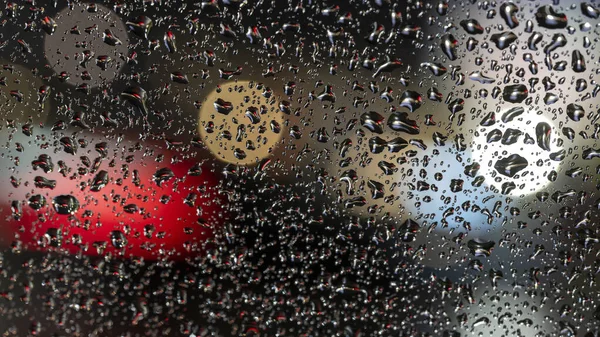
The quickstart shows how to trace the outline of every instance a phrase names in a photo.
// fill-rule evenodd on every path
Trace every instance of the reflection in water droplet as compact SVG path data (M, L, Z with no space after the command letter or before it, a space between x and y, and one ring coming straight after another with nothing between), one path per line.
M514 42L518 39L517 35L510 31L509 32L505 32L496 34L494 34L490 37L490 41L494 42L494 43L498 49L503 50L507 48Z
M472 239L468 241L467 246L470 250L471 254L477 257L488 257L491 255L492 251L495 246L495 241L487 241L479 239Z
M116 230L111 232L110 237L111 242L113 246L117 249L121 249L127 246L127 240L123 232L119 230Z
M139 37L146 39L148 39L149 34L152 27L153 27L153 23L152 19L144 15L141 15L136 18L126 22L127 28Z
M444 54L451 60L455 60L458 58L457 54L458 44L458 40L451 34L447 34L441 37L441 44L440 46Z
M78 210L80 205L78 200L74 196L70 195L58 195L52 199L52 204L56 213L63 215L70 215L76 213Z
M551 132L552 132L551 126L547 123L545 122L541 122L537 124L536 129L536 137L538 146L542 149L546 151L550 151Z
M572 58L571 65L574 72L578 73L585 72L586 68L585 60L584 57L579 50L576 49L572 51Z
M561 29L566 27L568 22L567 16L565 14L556 12L554 8L550 6L546 5L538 8L535 14L536 19L538 24L542 27L550 29Z
M383 134L383 127L384 117L378 113L374 111L369 111L371 112L366 112L361 115L360 119L361 125L370 131L379 134Z
M498 160L494 165L494 167L499 173L511 178L515 176L518 172L528 167L528 161L523 157L517 154L513 154L505 158Z
M467 33L472 34L483 34L484 30L477 20L473 19L466 19L468 20L464 20L460 21L460 25Z
M525 100L528 96L528 91L525 85L519 84L514 85L509 85L504 87L503 92L503 99L508 102L513 103L520 103Z

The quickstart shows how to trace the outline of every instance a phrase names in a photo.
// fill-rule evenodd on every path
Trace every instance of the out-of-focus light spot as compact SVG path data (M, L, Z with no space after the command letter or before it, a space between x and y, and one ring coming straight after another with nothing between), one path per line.
M119 16L109 9L97 3L95 12L86 11L86 4L75 4L75 8L71 10L67 8L57 14L55 18L57 29L52 35L45 34L44 50L47 61L62 81L79 86L86 86L90 88L109 84L118 74L124 64L123 60L127 57L129 41L125 24Z
M199 113L198 129L203 142L215 157L226 162L244 165L256 163L262 159L270 156L274 148L282 137L283 129L283 114L277 104L275 95L265 94L269 89L248 81L239 81L224 84L212 91L205 99Z
M561 162L550 159L550 154L559 150L554 142L556 133L554 123L545 116L532 113L528 113L523 122L515 121L508 123L497 122L492 126L485 127L479 126L473 140L471 159L480 165L480 171L476 174L485 177L484 184L494 186L500 191L502 184L512 182L517 186L509 194L515 196L534 193L551 183L547 175L553 170L557 170ZM494 167L500 159L508 157L515 154L527 159L527 166L511 178L498 172ZM540 123L547 123L552 129L551 134L550 151L543 150L538 144L536 137L536 126ZM501 136L499 140L488 143L488 135L493 132ZM508 138L511 132L514 138L513 144Z

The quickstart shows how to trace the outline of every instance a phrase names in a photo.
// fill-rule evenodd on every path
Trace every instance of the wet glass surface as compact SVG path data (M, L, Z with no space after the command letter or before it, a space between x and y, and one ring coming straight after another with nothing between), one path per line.
M377 0L323 1L305 0L109 1L99 2L28 0L0 3L0 189L0 335L11 336L599 336L598 225L600 163L597 50L600 10L595 2L555 1L405 1Z

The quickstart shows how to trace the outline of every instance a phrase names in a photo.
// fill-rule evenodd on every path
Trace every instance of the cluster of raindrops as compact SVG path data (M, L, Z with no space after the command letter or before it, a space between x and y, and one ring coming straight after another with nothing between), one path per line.
M86 2L69 0L44 3L29 0L0 3L0 163L4 193L0 197L0 335L5 336L414 336L596 336L600 334L599 234L600 120L597 41L600 30L600 7L591 2L407 0L331 1L297 0L162 0Z

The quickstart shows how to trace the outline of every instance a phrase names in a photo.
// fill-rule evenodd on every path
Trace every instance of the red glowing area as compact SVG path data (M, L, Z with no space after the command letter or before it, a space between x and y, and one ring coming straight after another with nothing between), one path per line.
M90 189L95 173L80 176L72 172L65 177L55 170L46 174L37 170L21 176L23 180L28 179L32 182L13 189L9 197L2 198L2 217L5 221L2 227L2 245L13 245L13 249L36 251L59 251L71 254L98 255L110 254L119 257L141 257L148 260L163 258L180 259L201 254L203 242L212 235L213 229L220 224L225 216L222 211L223 201L214 187L217 181L214 173L190 169L198 166L196 161L190 160L172 163L168 157L160 164L148 159L149 165L128 163L126 169L120 164L106 169L104 163L101 167L108 171L108 183L97 191ZM73 195L81 206L71 215L57 213L52 201L58 195ZM43 176L48 179L55 179L57 183L53 189L33 186L34 176ZM36 211L28 202L33 195L43 195L46 204ZM168 180L157 183L155 173L161 168L168 168L173 173ZM11 203L14 199L21 203L21 211L11 210Z

